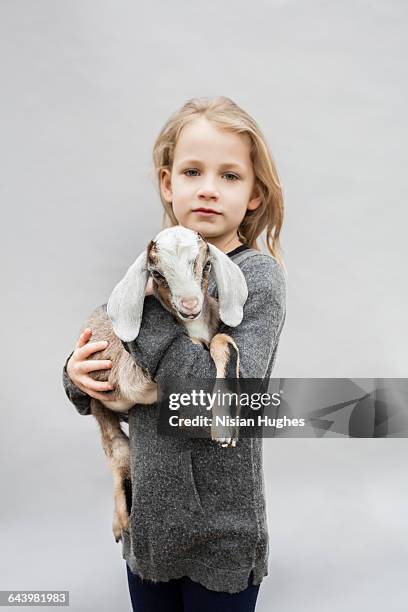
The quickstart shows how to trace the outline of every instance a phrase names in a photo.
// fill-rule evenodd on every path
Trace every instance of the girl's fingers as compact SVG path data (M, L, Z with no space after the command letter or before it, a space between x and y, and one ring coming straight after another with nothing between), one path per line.
M92 330L89 328L87 328L81 333L75 348L80 348L87 344L92 334Z
M102 401L106 399L104 392L113 390L116 387L107 381L97 381L87 374L92 371L110 369L113 361L101 359L88 359L89 356L96 352L105 350L108 345L108 341L89 342L93 331L87 327L80 335L76 346L75 355L75 364L73 376L74 383L83 391L94 398Z
M82 360L86 359L95 352L104 350L108 345L108 341L99 341L97 342L88 342L83 346L78 349L78 360Z
M84 375L81 379L81 384L88 394L90 391L97 392L110 391L115 387L107 381L106 382L93 380L92 378Z
M112 360L104 360L100 359L98 360L86 360L80 363L78 367L79 371L84 374L93 371L106 369L110 369L112 366Z

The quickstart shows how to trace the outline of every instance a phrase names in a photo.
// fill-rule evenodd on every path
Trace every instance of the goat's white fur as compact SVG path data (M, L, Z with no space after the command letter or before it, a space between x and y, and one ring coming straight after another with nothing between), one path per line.
M243 308L248 296L248 291L244 275L238 266L232 262L230 258L213 245L209 244L210 251L214 268L215 277L218 290L219 316L222 321L228 326L235 327L241 323L243 316Z
M147 282L149 275L147 268L147 255L145 250L128 269L124 277L115 287L110 296L107 306L107 313L112 322L113 328L116 335L123 341L130 341L135 339L139 332Z

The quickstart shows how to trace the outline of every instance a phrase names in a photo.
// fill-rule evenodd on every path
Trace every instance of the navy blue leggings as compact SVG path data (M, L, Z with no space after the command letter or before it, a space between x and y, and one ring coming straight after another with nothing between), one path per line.
M260 585L252 585L252 573L251 573L248 586L245 590L233 594L211 590L185 576L181 578L168 581L155 583L148 580L144 580L132 573L127 563L126 564L130 596L134 612L254 612Z

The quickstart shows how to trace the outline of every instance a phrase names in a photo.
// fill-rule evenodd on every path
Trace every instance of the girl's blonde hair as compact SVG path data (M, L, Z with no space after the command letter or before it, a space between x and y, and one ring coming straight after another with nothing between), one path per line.
M247 134L251 142L250 155L253 165L255 177L255 185L262 201L257 209L248 211L238 229L239 239L250 247L260 250L257 240L261 233L266 229L266 245L269 251L276 259L282 263L281 250L279 240L279 236L283 221L284 206L282 189L276 167L262 132L252 117L243 110L234 102L226 97L216 97L214 98L194 98L187 101L179 110L172 114L163 127L155 142L153 150L153 160L156 178L158 182L159 193L164 209L164 216L163 223L165 227L173 226L179 224L173 212L171 203L166 202L161 193L160 182L162 170L166 168L171 172L174 158L174 152L179 135L183 127L190 122L200 117L204 117L219 127L241 134Z

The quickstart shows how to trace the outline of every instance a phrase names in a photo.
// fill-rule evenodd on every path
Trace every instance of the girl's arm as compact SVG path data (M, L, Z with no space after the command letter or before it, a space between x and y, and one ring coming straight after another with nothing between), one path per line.
M282 269L275 259L267 255L261 255L249 258L241 265L248 287L248 298L244 308L244 315L241 324L235 328L221 326L220 331L229 334L235 341L240 351L240 376L244 378L265 378L270 360L274 363L280 335L285 320L286 304L286 286ZM146 297L145 304L139 335L134 341L123 344L139 365L146 369L159 385L171 377L184 378L195 376L202 378L216 378L216 369L209 352L205 347L192 343L185 330L161 304L153 297Z

